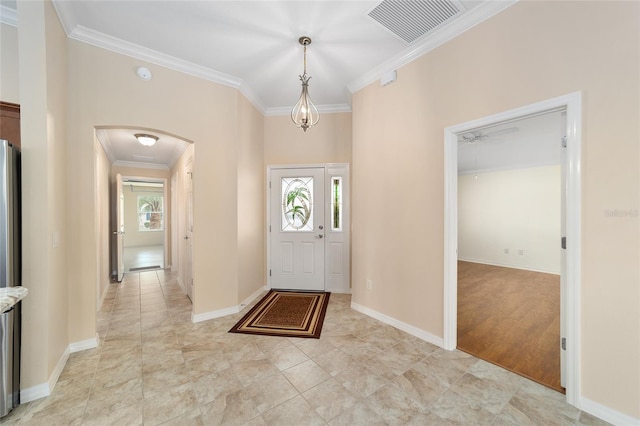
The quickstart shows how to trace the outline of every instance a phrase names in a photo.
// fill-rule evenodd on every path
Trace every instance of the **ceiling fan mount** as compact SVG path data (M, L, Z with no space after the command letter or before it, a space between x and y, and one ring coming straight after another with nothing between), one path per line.
M493 138L497 138L501 136L519 131L519 128L515 127L512 127L504 129L485 133L480 130L464 133L458 136L458 141L462 143L467 143L472 144L484 140Z

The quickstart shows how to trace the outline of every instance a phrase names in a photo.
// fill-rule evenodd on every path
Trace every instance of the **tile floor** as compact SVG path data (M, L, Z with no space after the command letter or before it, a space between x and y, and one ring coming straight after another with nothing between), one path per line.
M597 425L605 423L566 404L562 395L507 371L458 351L448 352L350 309L350 295L332 294L321 340L254 336L226 333L243 313L195 324L190 323L191 304L177 284L175 276L165 270L127 274L123 283L112 285L98 318L99 348L71 354L51 396L19 406L1 422L7 425L265 425L452 425L459 424L482 425Z
M123 252L123 260L126 272L129 272L131 268L135 268L155 266L159 266L160 268L164 268L164 245L153 245L151 246L146 246L124 247Z

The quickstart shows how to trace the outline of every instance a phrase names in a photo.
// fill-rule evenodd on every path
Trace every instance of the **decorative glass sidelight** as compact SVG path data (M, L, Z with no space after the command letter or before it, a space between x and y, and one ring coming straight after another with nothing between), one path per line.
M282 213L281 217L282 231L313 231L313 177L288 177L282 179L281 183L282 193Z
M341 231L342 229L342 177L331 177L331 231Z

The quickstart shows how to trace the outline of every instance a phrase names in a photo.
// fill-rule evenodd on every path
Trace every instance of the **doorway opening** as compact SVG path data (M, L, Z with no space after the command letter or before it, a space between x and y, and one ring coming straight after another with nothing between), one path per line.
M484 360L495 364L563 393L561 380L560 333L560 302L564 259L561 246L563 215L562 164L564 113L561 109L469 131L458 136L458 305L457 348Z
M165 244L167 227L165 211L166 206L164 182L145 179L131 178L123 178L123 194L124 224L126 231L123 240L123 259L125 272L136 272L157 269L165 269Z
M560 355L562 376L568 404L577 405L579 401L579 358L580 336L579 332L580 250L580 159L581 134L581 94L578 92L453 126L445 129L445 245L444 322L444 347L453 351L458 345L458 260L460 252L459 227L459 199L458 162L460 137L474 138L477 131L480 138L486 135L482 131L498 124L505 126L513 126L515 121L555 111L562 111L566 113L566 120L563 126L565 140L557 141L566 145L564 159L560 161L563 171L562 188L566 195L565 218L562 222L564 232L563 239L558 238L557 244L566 243L563 255L566 268L561 274L564 278L561 292L560 311L560 339L557 343L557 350ZM505 248L517 250L515 256L524 256L519 253L525 247L502 247L503 253Z

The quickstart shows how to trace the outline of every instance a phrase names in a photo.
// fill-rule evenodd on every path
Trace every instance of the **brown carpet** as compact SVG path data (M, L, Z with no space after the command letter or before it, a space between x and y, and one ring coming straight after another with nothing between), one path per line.
M238 333L289 337L320 338L323 323L329 299L330 293L324 292L276 291L272 290L249 311L229 332Z

